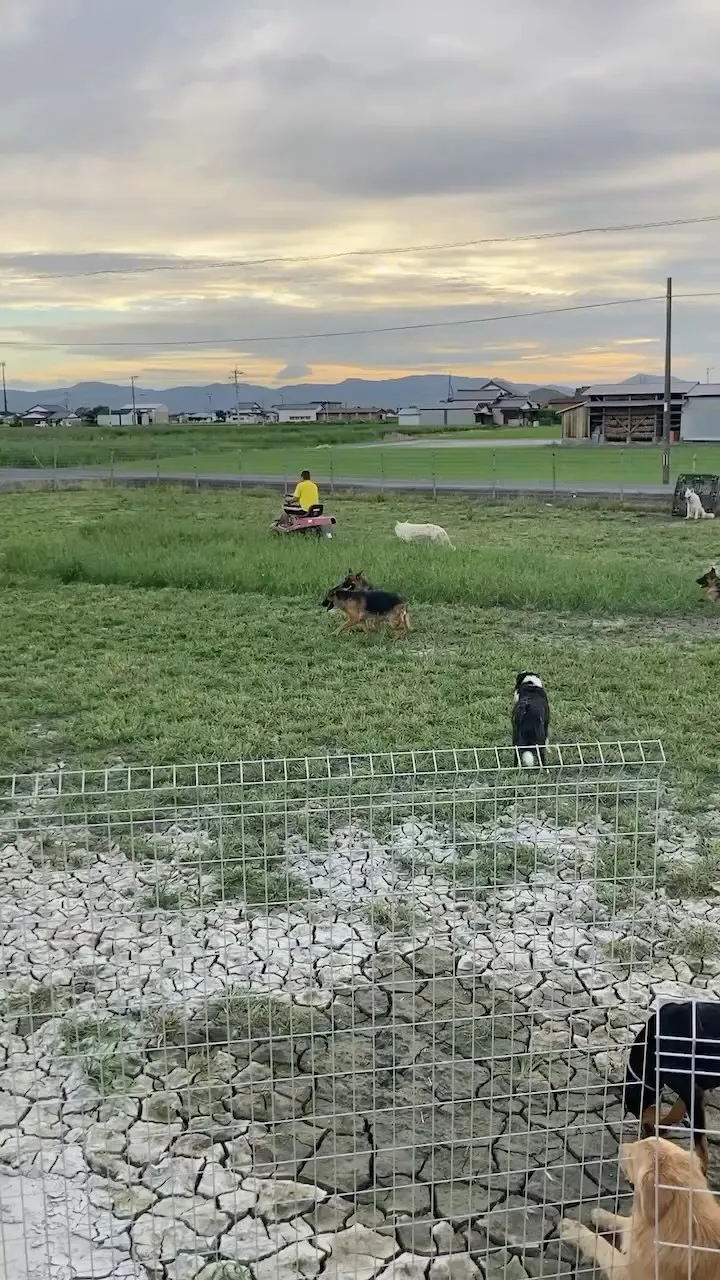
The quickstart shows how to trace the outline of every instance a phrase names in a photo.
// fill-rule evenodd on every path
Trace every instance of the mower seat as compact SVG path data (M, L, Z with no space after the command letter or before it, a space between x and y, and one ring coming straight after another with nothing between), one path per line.
M324 510L323 504L313 504L310 508L307 514L311 517L320 516L323 514Z

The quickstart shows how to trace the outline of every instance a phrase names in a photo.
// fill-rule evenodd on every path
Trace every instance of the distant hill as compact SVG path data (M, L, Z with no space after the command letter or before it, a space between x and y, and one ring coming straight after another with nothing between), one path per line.
M448 380L446 375L411 375L402 378L382 380L348 379L336 384L298 383L275 388L249 383L239 383L238 393L241 401L257 401L266 407L283 402L305 403L315 400L337 400L349 405L376 406L390 410L409 405L424 407L436 405L447 397ZM39 403L68 405L71 410L83 406L91 407L102 405L117 408L131 401L131 392L129 386L98 382L82 382L69 387L39 388L31 391L8 388L8 406L11 411L23 413ZM204 411L210 408L228 410L235 405L235 386L230 383L216 383L203 386L178 386L167 388L136 387L136 401L156 401L166 404L171 413ZM479 374L462 378L463 382L477 386L488 380L491 375ZM532 394L534 384L509 384L520 394ZM566 387L543 387L543 391L563 395L571 390Z

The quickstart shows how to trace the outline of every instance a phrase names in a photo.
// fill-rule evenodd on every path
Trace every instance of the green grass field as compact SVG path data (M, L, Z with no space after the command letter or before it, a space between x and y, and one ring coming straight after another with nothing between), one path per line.
M390 484L393 480L531 482L570 484L596 481L615 485L660 484L662 479L662 448L651 446L621 446L563 445L557 438L558 428L436 431L416 430L417 443L392 443L396 428L387 424L362 424L355 426L313 424L305 426L237 427L217 426L173 427L165 429L75 429L68 431L0 428L0 466L41 467L99 466L119 470L157 471L158 475L214 473L285 478L290 485L306 467L321 478L326 489L338 479L366 479ZM675 445L671 451L672 483L680 472L720 472L720 445ZM505 440L552 441L544 447L504 447ZM495 447L473 447L472 439Z
M413 446L364 447L322 446L309 449L293 446L280 449L245 449L235 455L212 453L178 456L160 461L159 473L190 473L239 472L251 475L286 477L292 483L306 466L327 484L337 478L361 478L390 482L395 479L417 479L447 481L495 480L499 482L534 481L577 483L596 481L617 484L662 483L662 449L653 447L593 446L589 445L534 448L475 448L471 447L433 448ZM720 445L680 445L672 448L671 471L673 482L680 472L720 472Z
M278 500L250 493L94 491L3 495L0 505L0 578L3 592L0 757L7 768L38 767L57 760L75 763L174 762L262 755L479 745L508 743L510 694L517 669L538 668L551 691L554 741L662 737L686 799L710 794L717 785L718 734L715 693L720 675L719 612L705 600L693 580L718 553L714 524L691 526L656 513L512 505L489 507L473 501L393 497L337 500L338 529L335 541L298 542L273 538L268 529ZM337 635L337 621L318 606L321 595L351 567L364 569L374 582L406 592L415 630L404 642L383 635ZM448 527L459 550L402 545L392 536L395 518L431 519Z
M43 467L152 465L182 457L184 469L192 468L196 458L210 456L225 459L221 469L232 471L246 450L312 449L328 445L353 446L359 443L376 443L398 435L397 425L390 423L363 423L355 425L323 424L253 426L211 425L175 425L159 428L110 428L86 427L67 429L0 427L0 467ZM404 428L402 435L441 440L448 437L463 439L557 439L560 429L556 424L537 428L507 428L488 430L476 428Z

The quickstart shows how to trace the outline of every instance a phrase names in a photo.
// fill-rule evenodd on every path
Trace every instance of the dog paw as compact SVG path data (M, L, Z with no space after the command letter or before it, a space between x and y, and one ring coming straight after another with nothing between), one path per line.
M560 1223L559 1232L562 1241L570 1243L578 1243L585 1229L581 1223L576 1220L568 1219L562 1219Z

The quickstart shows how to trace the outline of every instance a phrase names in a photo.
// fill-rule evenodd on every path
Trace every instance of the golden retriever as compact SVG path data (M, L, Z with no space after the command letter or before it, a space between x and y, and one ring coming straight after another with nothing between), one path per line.
M631 1217L622 1217L598 1208L592 1212L593 1221L599 1228L619 1234L619 1249L576 1220L564 1219L560 1226L561 1240L576 1244L583 1255L595 1262L608 1280L717 1280L720 1275L720 1206L709 1189L698 1157L663 1138L652 1137L621 1147L621 1165L625 1175L635 1189Z

